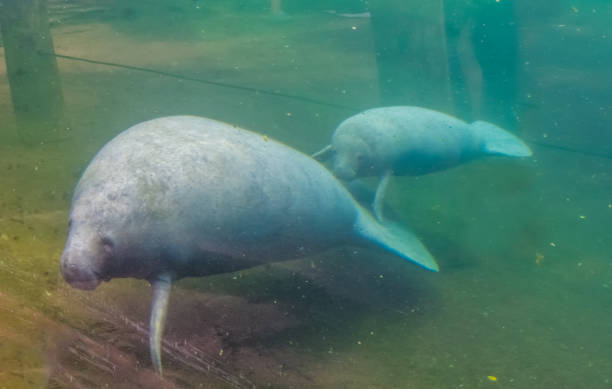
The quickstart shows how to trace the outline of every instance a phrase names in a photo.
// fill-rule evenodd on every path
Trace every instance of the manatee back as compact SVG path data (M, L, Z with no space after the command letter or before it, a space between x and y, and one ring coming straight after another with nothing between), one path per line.
M361 139L370 146L371 163L379 173L390 168L398 175L406 174L415 175L443 169L455 165L473 157L480 152L481 142L471 131L468 124L449 115L425 108L410 106L397 106L370 109L345 120L334 133L334 140L343 142L347 139Z
M306 155L265 137L224 123L198 117L178 116L157 119L141 123L123 132L105 146L87 168L76 189L73 206L73 217L89 218L102 229L111 230L131 257L148 257L160 250L173 258L173 266L193 266L205 253L254 262L290 259L340 243L352 237L357 211L356 204L348 193L327 170Z

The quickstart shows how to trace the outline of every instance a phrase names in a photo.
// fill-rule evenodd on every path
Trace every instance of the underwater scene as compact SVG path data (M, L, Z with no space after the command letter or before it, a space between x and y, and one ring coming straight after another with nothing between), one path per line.
M612 5L608 1L434 0L0 0L0 389L35 388L612 388L612 121Z

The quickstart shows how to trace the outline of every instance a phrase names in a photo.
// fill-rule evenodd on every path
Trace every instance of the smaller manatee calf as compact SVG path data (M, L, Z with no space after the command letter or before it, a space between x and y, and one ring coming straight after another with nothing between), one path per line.
M208 275L239 270L264 263L303 257L338 245L369 242L435 272L439 268L427 250L412 233L390 224L382 225L358 205L350 194L328 170L307 155L261 135L210 119L187 116L176 116L156 119L138 124L121 133L100 150L82 175L73 196L67 241L61 259L61 269L64 279L75 288L92 289L114 277L132 277L150 280L154 289L150 321L150 349L154 369L161 374L161 341L172 281L183 277Z
M323 161L333 157L333 173L342 180L351 180L358 177L381 176L372 207L378 220L383 221L382 209L385 191L391 175L420 175L449 168L474 159L490 155L500 155L516 157L532 156L532 152L526 144L514 135L488 122L477 121L470 124L449 115L429 109L412 106L395 106L370 109L348 118L341 123L333 134L331 144L314 154L313 158Z

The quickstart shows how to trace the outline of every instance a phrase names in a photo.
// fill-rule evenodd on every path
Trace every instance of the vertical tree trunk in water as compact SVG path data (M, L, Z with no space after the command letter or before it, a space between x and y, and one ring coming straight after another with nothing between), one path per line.
M275 15L281 15L283 11L282 10L282 0L270 0L270 5L271 13Z
M447 39L451 62L450 70L458 116L467 121L480 120L490 121L512 132L517 129L518 106L517 101L517 86L520 82L519 65L519 46L517 30L517 19L514 8L517 1L474 1L468 4L460 0L445 0L445 7L448 17L447 24ZM529 9L535 8L529 3Z
M63 97L56 58L52 55L53 51L53 44L48 21L46 0L1 0L0 5L0 26L5 50L6 64L12 101L20 133L20 138L29 143L37 143L58 137L59 126L63 109Z
M448 112L452 111L452 99L450 87L446 44L444 7L441 0L429 1L405 0L371 0L369 4L376 49L382 105L416 105L429 107Z

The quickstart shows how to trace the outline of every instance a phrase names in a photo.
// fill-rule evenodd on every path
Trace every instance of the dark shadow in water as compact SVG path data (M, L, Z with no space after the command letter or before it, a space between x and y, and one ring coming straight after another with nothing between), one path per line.
M209 355L217 355L220 349L224 349L224 355L232 360L233 368L244 369L248 366L260 366L257 372L252 371L245 373L256 382L265 382L278 372L279 366L289 381L307 385L310 372L301 370L304 362L332 345L338 351L355 342L346 340L366 319L376 317L380 322L410 321L408 328L416 329L427 322L427 317L438 309L435 291L424 276L429 273L392 256L381 255L379 251L357 248L348 248L334 251L322 257L262 266L248 271L199 279L188 279L180 282L181 306L172 308L169 314L168 338L208 336ZM215 301L226 301L212 307ZM203 298L198 304L193 301ZM200 306L194 309L193 304Z
M310 369L313 362L332 349L337 353L355 342L352 338L366 319L381 323L408 322L407 328L416 333L438 309L439 299L427 276L434 275L378 250L347 248L328 252L324 256L257 267L244 272L181 280L172 292L163 347L164 379L155 375L150 366L147 340L150 291L145 282L130 280L116 280L99 288L95 293L78 291L67 287L57 295L66 306L56 312L57 319L45 318L49 339L46 355L48 360L50 387L87 387L107 385L120 388L153 387L169 388L180 387L189 388L204 383L210 387L250 388L254 386L307 387L317 381Z

